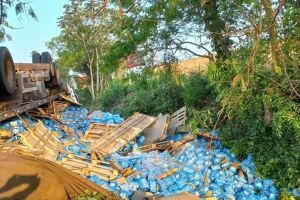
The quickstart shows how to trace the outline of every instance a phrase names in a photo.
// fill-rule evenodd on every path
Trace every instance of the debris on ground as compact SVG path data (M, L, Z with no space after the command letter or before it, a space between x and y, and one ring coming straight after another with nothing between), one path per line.
M199 129L197 133L192 135L188 128L184 127L186 119L186 108L182 108L173 114L162 115L154 117L139 113L136 113L125 121L118 115L100 111L89 112L81 106L73 105L69 102L67 107L63 102L55 102L50 104L47 108L39 109L1 123L0 128L1 137L0 152L9 151L56 162L59 165L113 192L123 199L130 199L137 195L137 191L144 193L155 199L168 199L169 196L180 195L188 193L192 199L196 197L206 199L277 199L278 193L272 180L265 180L255 176L255 168L251 156L240 163L228 149L222 147L217 132L204 132Z
M73 199L79 196L83 196L88 195L87 191L94 191L100 193L103 197L103 199L115 200L119 199L115 194L104 189L98 185L91 182L81 177L75 173L55 163L43 159L8 151L6 152L0 152L0 184L1 186L0 199L57 199L61 200L66 199Z

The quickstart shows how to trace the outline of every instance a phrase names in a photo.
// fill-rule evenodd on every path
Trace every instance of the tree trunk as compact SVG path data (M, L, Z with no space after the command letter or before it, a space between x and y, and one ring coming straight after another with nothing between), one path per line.
M90 78L91 79L90 81L91 87L90 85L90 90L92 97L93 102L95 99L95 97L94 85L93 72L93 66L92 68L93 64L93 59L89 61Z
M99 64L99 60L98 49L96 49L96 74L97 72L96 77L96 94L97 98L99 96L100 88L100 77Z
M268 24L267 31L270 37L271 46L271 50L272 60L273 69L276 75L278 74L278 72L277 68L278 68L281 61L280 57L281 57L280 49L277 32L275 24L275 13L272 8L271 1L269 0L262 0L262 3L264 7L264 9L266 13L267 22Z
M216 0L212 0L208 1L205 1L203 8L204 12L204 17L205 29L209 32L212 39L213 45L212 45L217 54L217 59L220 60L224 60L230 57L231 56L230 45L230 38L223 33L225 30L225 24L224 20L222 20L218 14L218 6Z

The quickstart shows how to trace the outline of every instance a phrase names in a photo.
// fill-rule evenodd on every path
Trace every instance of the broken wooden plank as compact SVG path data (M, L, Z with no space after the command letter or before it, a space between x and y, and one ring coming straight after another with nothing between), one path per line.
M53 105L56 112L63 112L70 104L69 102L57 101L53 101Z
M167 132L170 121L170 115L168 114L164 115L159 115L157 120L150 126L144 130L144 134L145 138L144 144L147 144L156 142L164 140L167 136Z
M155 121L156 117L154 117L139 113L135 113L134 115L129 118L124 122L113 129L112 129L110 133L96 140L92 146L92 148L100 154L105 155L110 154L117 151L121 148L125 146L128 142L136 138L144 129L150 125Z
M81 104L74 101L70 98L62 94L59 96L64 100L72 104L72 105L81 106L83 106Z
M14 144L4 143L5 144L0 144L0 152L13 152L18 153L23 155L27 155L37 157L43 157L43 152L40 150L34 149L27 146L18 144Z
M179 126L181 126L185 125L186 119L186 107L182 107L182 108L173 113L171 116L170 124L168 129L168 133L173 134L175 134L176 130Z
M207 132L198 131L196 135L200 137L202 137L207 140L218 140L219 138L220 137L211 134Z
M158 150L162 151L167 149L175 142L172 140L168 141L165 141L157 143L145 145L138 148L143 152L146 152Z
M111 167L103 166L98 164L94 164L87 161L84 161L80 159L74 158L64 158L60 161L57 161L57 164L58 163L64 167L78 174L85 176L91 176L95 175L99 177L99 178L103 180L108 181L116 179L118 172L112 168Z
M23 125L24 124L28 131L28 133L22 134L21 135L20 134L22 143L27 146L34 149L41 150L43 153L43 158L53 161L55 161L59 152L61 145L59 140L45 127L41 121L39 121L33 126L35 127L31 127L26 124L22 118Z
M87 130L82 138L83 139L88 141L92 143L92 144L97 140L109 133L112 129L113 129L118 125L112 125L100 123L91 123L89 126L88 130Z
M176 155L182 148L185 144L194 139L192 135L190 134L188 134L184 136L182 140L177 141L174 143L167 149L172 156Z

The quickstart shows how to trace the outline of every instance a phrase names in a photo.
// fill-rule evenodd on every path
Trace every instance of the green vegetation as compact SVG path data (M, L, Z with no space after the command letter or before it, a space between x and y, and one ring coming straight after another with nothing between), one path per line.
M120 80L114 80L109 87L104 90L101 94L99 99L100 105L101 110L107 110L112 112L119 113L124 117L128 117L135 112L140 112L151 115L157 115L160 113L164 113L173 112L180 107L183 106L183 99L181 93L182 88L171 76L171 72L161 72L156 74L150 70L146 70L140 75L131 74L130 79Z
M259 1L245 1L213 0L209 1L179 0L135 1L131 0L117 1L100 1L93 5L84 0L80 2L73 0L66 6L64 15L59 22L63 32L48 45L58 52L60 65L67 69L72 69L85 75L88 88L78 93L84 103L94 109L98 108L120 113L127 118L135 111L153 115L174 111L184 105L188 106L189 123L207 130L220 129L222 143L241 158L250 153L254 155L258 176L275 179L278 187L285 188L282 199L290 198L287 193L288 189L296 188L300 190L300 55L300 4L298 0L280 1L263 0ZM140 75L132 75L116 78L129 54L136 54L140 59L140 64L149 67L157 65L156 58L160 57L160 64L176 63L180 54L186 57L195 56L205 57L211 59L207 73L194 73L188 76L178 75L177 71L154 72L147 69ZM205 52L204 56L199 52Z
M4 41L6 39L10 40L13 38L7 33L7 29L11 29L15 27L10 23L10 21L8 19L10 9L14 9L15 11L15 17L19 17L20 20L21 18L21 16L24 15L28 16L36 20L37 20L37 17L34 11L30 5L30 2L29 2L22 0L15 1L13 0L0 0L0 41Z

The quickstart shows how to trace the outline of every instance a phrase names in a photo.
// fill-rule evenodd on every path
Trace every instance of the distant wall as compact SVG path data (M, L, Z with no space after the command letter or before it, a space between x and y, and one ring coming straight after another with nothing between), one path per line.
M192 72L207 71L209 63L209 59L207 58L199 57L197 57L187 60L178 61L178 63L170 65L174 68L175 66L179 73L185 74L189 74ZM156 67L155 66L155 70L160 70L166 67L167 66L161 65Z

